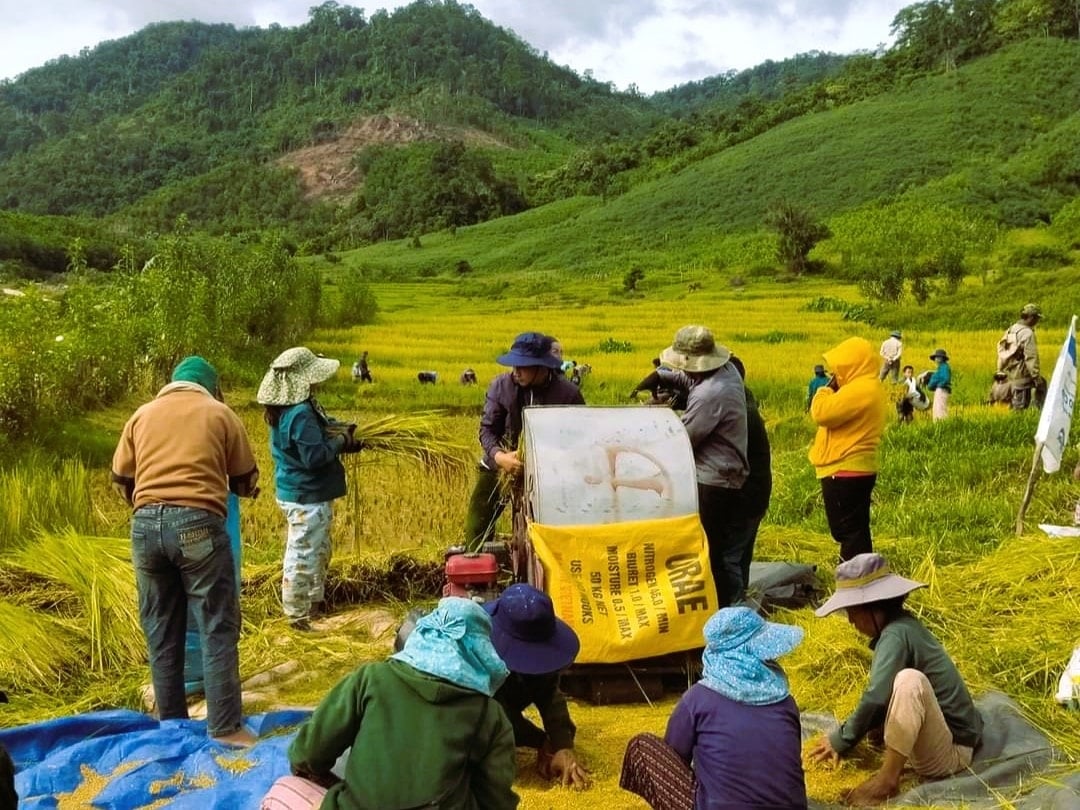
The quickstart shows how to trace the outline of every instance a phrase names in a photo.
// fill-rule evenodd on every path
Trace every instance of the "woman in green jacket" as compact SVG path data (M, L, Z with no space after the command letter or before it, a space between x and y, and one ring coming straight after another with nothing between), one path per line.
M511 787L515 773L515 752L512 728L499 704L492 697L509 673L490 642L491 620L485 610L470 600L446 596L435 610L418 620L403 649L386 661L362 665L332 689L298 732L288 751L293 776L279 778L260 805L265 810L409 810L415 808L452 808L464 810L513 810L519 802ZM340 756L347 752L341 780L330 772Z

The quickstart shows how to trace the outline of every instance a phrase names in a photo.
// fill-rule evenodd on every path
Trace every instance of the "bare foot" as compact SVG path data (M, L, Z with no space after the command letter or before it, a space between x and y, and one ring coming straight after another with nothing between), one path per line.
M256 743L258 738L244 728L241 728L230 734L214 737L211 739L228 746L245 748L250 747Z
M899 793L899 783L890 780L877 773L850 791L843 800L849 805L859 807L872 807L883 803Z

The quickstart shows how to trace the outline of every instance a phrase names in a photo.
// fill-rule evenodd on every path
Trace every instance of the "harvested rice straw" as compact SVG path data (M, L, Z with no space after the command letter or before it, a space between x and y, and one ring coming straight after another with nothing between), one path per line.
M67 586L74 592L81 602L82 614L80 625L88 638L90 669L102 672L145 662L146 648L138 614L135 580L130 554L130 541L124 538L84 536L71 530L61 533L44 533L14 556L14 566Z
M361 465L368 461L372 452L419 463L434 472L443 474L464 471L470 451L467 447L448 439L436 430L440 411L429 411L410 415L390 415L357 426L354 435L363 442L364 451L349 457L346 466L349 476L349 511L352 523L352 555L359 553L362 524L361 489L362 477L359 473Z
M73 641L74 637L53 617L0 600L0 648L7 652L0 659L0 682L14 687L37 686L46 688L57 686L63 672L78 660L79 652Z

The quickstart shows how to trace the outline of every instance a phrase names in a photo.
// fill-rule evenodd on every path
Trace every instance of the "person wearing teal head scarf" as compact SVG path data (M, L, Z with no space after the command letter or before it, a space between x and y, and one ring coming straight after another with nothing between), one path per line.
M807 808L807 799L801 759L801 727L798 707L789 692L787 679L775 660L795 648L804 636L800 627L767 622L747 606L720 609L704 626L703 678L685 693L670 718L663 740L646 733L632 738L625 753L620 786L646 799L654 810L704 810L720 806L762 810Z
M486 611L471 600L446 596L432 612L418 620L403 649L388 660L362 665L331 689L288 748L292 775L278 780L261 803L268 810L380 808L460 808L464 810L512 810L519 802L512 788L515 771L515 749L511 724L492 695L509 673L490 641L491 621ZM335 775L335 764L344 753L343 778Z
M184 671L188 608L198 630L203 659L203 683L207 700L207 731L210 736L228 745L250 745L256 737L244 727L237 647L241 621L238 585L231 542L226 527L229 492L243 498L256 496L259 471L242 421L220 398L217 372L202 356L184 357L152 401L140 406L125 425L112 460L112 482L132 508L131 545L139 602L140 622L144 631L158 717L162 720L188 719Z

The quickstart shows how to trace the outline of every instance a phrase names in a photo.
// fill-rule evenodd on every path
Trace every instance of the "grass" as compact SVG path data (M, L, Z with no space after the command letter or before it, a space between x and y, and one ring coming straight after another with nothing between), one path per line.
M815 281L784 284L756 280L739 289L711 286L690 296L676 270L652 281L643 298L628 301L599 295L583 306L543 306L516 291L501 300L463 298L451 283L375 284L382 313L376 325L315 333L307 345L349 364L367 349L376 384L353 384L344 371L319 394L331 415L366 426L373 437L389 425L414 431L414 448L433 441L454 459L478 457L477 424L487 382L502 369L493 361L519 331L535 329L559 335L567 356L594 366L582 389L590 404L633 404L627 393L652 367L650 361L684 323L705 322L744 359L773 443L774 497L757 545L756 558L810 562L827 574L837 550L826 530L818 487L805 455L815 429L803 411L806 384L822 351L852 334L882 341L887 330L843 320L839 312L807 312L806 303L824 297L858 301L851 287ZM1014 540L1013 523L1030 462L1036 414L994 411L980 404L992 370L993 347L1004 325L929 327L903 319L906 358L919 368L938 344L948 348L957 380L949 421L889 424L873 511L875 543L901 572L932 583L912 597L912 606L943 640L973 688L1004 690L1070 757L1080 756L1080 715L1059 710L1050 697L1075 639L1080 573L1076 540L1047 540L1033 530ZM137 706L139 687L146 681L126 547L127 509L108 487L106 458L57 441L54 453L17 454L1 466L0 619L40 668L13 680L18 659L0 672L14 689L3 722L19 723L106 706ZM370 449L349 460L349 495L336 503L329 599L333 607L379 601L395 616L437 594L443 549L459 540L472 478L471 463L432 467L422 458ZM277 596L286 526L273 497L267 434L252 386L233 383L225 394L248 428L263 475L264 495L243 505L244 571L241 665L244 678L299 660L304 676L246 708L256 712L274 702L309 706L358 662L384 656L386 647L355 626L307 637L287 631ZM807 627L807 640L787 663L795 695L804 711L844 714L853 704L868 667L866 644L843 622L795 611L780 617ZM574 705L580 748L598 783L589 800L615 808L641 807L616 788L624 740L641 729L662 733L672 701L653 706L610 709ZM1028 522L1070 523L1076 487L1065 474L1040 479ZM57 429L97 446L117 432L136 400ZM840 771L808 771L811 797L825 802L865 774L872 761L867 753ZM519 784L525 808L569 807L581 798L542 783L525 760ZM1049 317L1039 328L1045 365L1051 364L1065 325ZM596 284L564 279L566 296L587 302ZM68 638L68 628L92 629L55 655L40 644ZM608 338L631 343L629 353L604 353L598 347ZM459 386L456 375L468 365L478 372L480 386ZM421 369L439 370L439 384L420 386L414 376ZM1025 293L1001 301L1001 309L1018 310ZM1077 461L1070 450L1063 469Z

